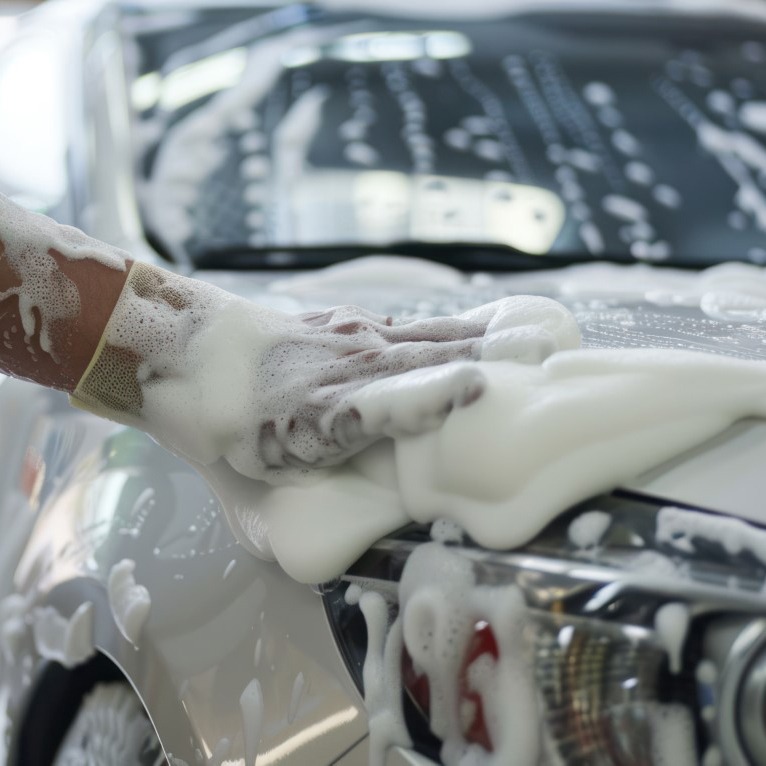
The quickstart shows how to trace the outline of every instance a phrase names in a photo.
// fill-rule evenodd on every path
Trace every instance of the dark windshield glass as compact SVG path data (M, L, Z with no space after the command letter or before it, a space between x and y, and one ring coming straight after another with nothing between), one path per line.
M292 259L295 253L342 248L361 251L419 244L437 252L459 245L463 253L494 251L498 263L519 252L554 260L602 257L695 265L738 259L766 263L766 25L753 19L652 14L546 13L462 22L327 13L306 5L229 18L225 12L198 14L179 27L143 30L133 17L134 36L147 62L133 86L145 138L142 157L147 189L142 201L148 230L170 252L208 266Z

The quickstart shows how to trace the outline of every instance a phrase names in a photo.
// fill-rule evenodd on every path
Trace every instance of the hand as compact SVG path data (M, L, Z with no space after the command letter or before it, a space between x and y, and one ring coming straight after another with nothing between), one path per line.
M563 306L545 298L522 296L497 301L457 317L445 317L394 325L391 320L350 306L293 318L288 337L272 346L260 361L261 377L282 382L277 386L259 408L264 416L259 424L256 451L264 469L307 469L339 464L383 436L398 438L437 428L454 408L469 406L483 394L486 379L480 367L468 362L478 360L509 360L524 363L539 363L556 350L578 347L580 338L575 320ZM237 470L247 474L247 467L238 461Z
M275 381L272 389L258 393L259 424L255 452L263 470L317 468L338 464L383 436L398 436L437 427L453 408L466 406L482 395L485 378L478 368L459 364L460 360L479 360L488 317L447 317L393 325L392 320L355 307L346 306L322 312L283 318L277 340L259 359L258 379ZM440 390L411 395L402 390L396 395L397 405L373 418L362 419L355 397L374 381L403 379L406 391L412 390L412 381L405 373L436 366L442 370ZM249 475L253 469L238 459L233 467Z
M212 466L222 458L236 471L246 477L274 482L293 481L310 470L340 464L380 438L410 436L438 427L453 408L467 406L481 396L486 384L478 359L536 363L559 348L574 348L580 341L575 319L563 306L545 298L519 297L504 299L459 316L398 323L352 306L295 316L262 307L201 282L143 264L135 264L107 329L99 357L73 395L81 406L149 432L163 445L198 465Z

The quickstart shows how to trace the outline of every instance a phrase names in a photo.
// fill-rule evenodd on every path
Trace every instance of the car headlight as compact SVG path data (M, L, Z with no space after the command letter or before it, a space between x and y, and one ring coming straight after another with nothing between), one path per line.
M762 591L766 567L757 553L766 531L747 522L694 509L668 508L641 497L616 495L593 499L559 518L525 548L509 552L487 551L466 540L432 544L426 528L412 527L375 545L341 580L323 589L328 615L348 665L360 688L364 690L364 664L376 650L380 667L386 667L380 636L373 636L363 615L364 597L384 603L385 653L398 655L395 669L404 724L414 747L431 758L456 761L455 752L504 753L513 737L521 749L515 762L577 764L756 764L766 762L766 603Z

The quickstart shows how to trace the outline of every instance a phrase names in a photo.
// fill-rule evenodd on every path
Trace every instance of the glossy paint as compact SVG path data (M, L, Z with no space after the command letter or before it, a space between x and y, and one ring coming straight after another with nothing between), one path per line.
M362 699L338 652L319 595L291 580L274 564L257 560L235 542L210 488L193 470L143 435L71 409L63 395L0 378L0 615L0 763L12 763L17 736L47 662L36 650L26 617L36 606L51 606L67 618L86 600L94 604L93 648L108 657L132 684L152 720L171 763L253 765L247 761L248 742L257 754L257 765L367 764L367 721ZM30 17L24 34L58 35L57 62L71 73L68 107L54 129L64 129L72 173L67 196L51 201L50 212L87 226L90 233L152 261L158 258L141 236L132 171L124 60L114 9L101 2L79 2L76 9L54 1ZM358 303L372 310L399 315L455 313L517 290L513 279L477 280L458 278L428 292L421 285L365 283L327 286L298 295L285 287L291 275L208 273L197 275L250 298L288 311L311 310L341 303ZM630 327L633 344L680 345L764 359L764 332L751 329L726 330L689 309L603 301L572 303L587 345L617 344L620 328ZM107 581L112 567L124 559L135 561L135 581L148 589L152 604L135 647L120 633L108 602ZM742 441L723 435L718 442L731 445L726 476L741 495L762 498L766 482L759 471L745 470ZM637 483L635 488L681 502L695 486L695 472L685 471L683 491L655 483L662 472ZM397 749L389 754L389 766L423 766L424 758ZM257 679L263 701L262 716L241 699ZM719 488L714 509L735 511L726 491Z

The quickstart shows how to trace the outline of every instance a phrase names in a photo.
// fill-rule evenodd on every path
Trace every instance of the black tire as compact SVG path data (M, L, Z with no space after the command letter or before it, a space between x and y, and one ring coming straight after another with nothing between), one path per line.
M117 682L97 685L85 698L62 742L53 762L53 766L166 766L167 763L153 727L146 715L141 702L128 684Z

